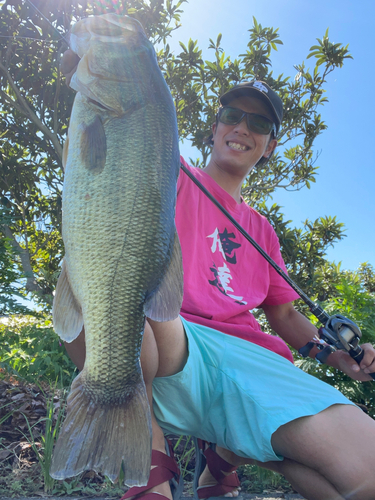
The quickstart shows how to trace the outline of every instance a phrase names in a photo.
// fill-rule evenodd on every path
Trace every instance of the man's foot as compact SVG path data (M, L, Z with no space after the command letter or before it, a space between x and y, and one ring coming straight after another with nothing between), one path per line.
M179 500L182 495L183 487L183 481L177 464L174 458L173 449L169 442L165 439L166 447L166 453L158 450L152 450L151 470L149 480L147 485L142 487L136 487L130 488L126 494L120 500Z
M228 497L236 497L239 495L240 483L236 472L237 466L234 466L225 460L221 455L224 454L225 450L214 445L195 439L196 455L196 466L194 482L194 490L195 500L212 498L221 496Z

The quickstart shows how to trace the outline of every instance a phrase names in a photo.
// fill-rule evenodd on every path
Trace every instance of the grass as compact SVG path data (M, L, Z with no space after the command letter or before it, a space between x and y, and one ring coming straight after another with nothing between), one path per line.
M61 427L63 419L67 392L65 390L63 396L60 400L54 424L55 411L54 398L53 394L48 400L47 407L47 414L45 418L36 423L40 424L42 420L45 421L45 430L44 435L41 436L41 443L38 443L35 438L33 433L33 429L37 424L31 426L26 416L24 414L30 436L30 440L26 435L25 437L30 444L38 460L42 473L44 485L44 491L49 494L53 491L56 480L50 476L50 469L52 461L53 449ZM56 381L54 391L55 393L57 383Z
M294 491L288 481L281 475L277 473L260 467L256 465L245 465L238 468L238 474L241 481L241 491L247 493L259 493L292 492Z
M0 419L0 425L8 419L16 410L13 409L7 413L2 417ZM4 404L1 408L0 406L0 410L2 410L7 407L8 407L13 403L9 403L5 405Z
M173 448L175 454L178 460L178 464L183 478L187 481L189 480L192 481L193 479L193 472L191 462L195 455L195 449L192 437L190 436L185 436L181 435L178 438Z

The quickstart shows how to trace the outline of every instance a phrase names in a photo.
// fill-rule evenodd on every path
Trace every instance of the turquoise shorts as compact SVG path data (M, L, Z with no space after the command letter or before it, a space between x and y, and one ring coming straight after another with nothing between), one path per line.
M276 455L271 445L272 434L281 426L297 418L316 414L334 404L353 404L334 388L297 368L291 362L267 349L239 338L227 335L207 327L188 322L181 318L183 323L188 341L189 357L182 371L172 376L156 378L153 384L154 410L156 418L164 431L179 435L192 435L228 449L242 457L251 458L262 462L282 460L282 456Z

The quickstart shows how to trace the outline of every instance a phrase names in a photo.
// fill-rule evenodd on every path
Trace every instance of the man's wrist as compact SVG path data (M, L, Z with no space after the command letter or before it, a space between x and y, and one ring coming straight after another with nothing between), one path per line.
M341 370L341 360L348 355L345 351L340 350L336 350L329 355L326 363L334 368Z

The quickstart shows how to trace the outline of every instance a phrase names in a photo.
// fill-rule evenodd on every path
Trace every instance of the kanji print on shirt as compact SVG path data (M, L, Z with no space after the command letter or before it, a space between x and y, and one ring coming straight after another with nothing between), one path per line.
M219 252L222 256L224 260L223 265L218 267L214 262L210 270L213 274L213 279L208 280L209 284L216 287L221 293L233 299L237 304L246 305L247 301L243 301L243 297L235 294L233 289L230 285L231 280L233 279L227 263L232 264L237 264L237 256L235 250L241 247L241 244L234 242L235 234L228 232L226 227L222 233L220 233L217 227L212 234L207 236L207 238L212 238L211 252L214 253Z

